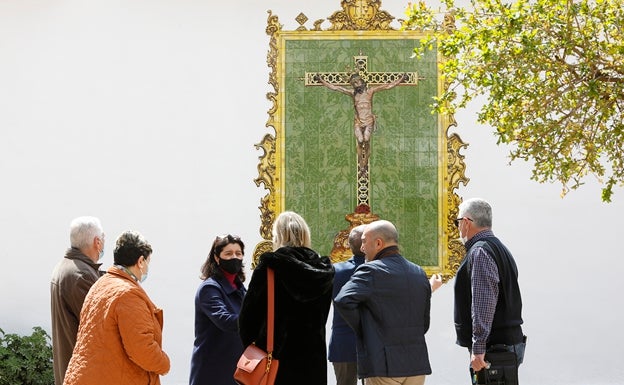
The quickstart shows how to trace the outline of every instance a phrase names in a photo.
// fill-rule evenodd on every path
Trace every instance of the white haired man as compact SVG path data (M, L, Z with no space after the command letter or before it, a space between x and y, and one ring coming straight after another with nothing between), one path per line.
M510 378L505 379L507 384L517 384L517 367L523 362L526 339L522 330L522 301L518 281L518 270L512 254L492 232L492 210L489 203L479 198L471 198L459 204L459 215L455 222L466 248L466 255L458 269L455 282L455 323L458 345L468 348L471 356L470 365L472 384L481 383L482 369L490 370L490 362L486 362L488 351L501 350L512 353L515 369L510 371Z
M50 290L51 296L51 310L53 357L53 364L55 380L55 385L62 385L67 367L71 357L76 342L81 310L88 291L103 273L99 270L104 251L105 239L103 228L98 218L89 216L83 216L73 219L70 225L70 247L66 252L63 259L57 264L52 274Z

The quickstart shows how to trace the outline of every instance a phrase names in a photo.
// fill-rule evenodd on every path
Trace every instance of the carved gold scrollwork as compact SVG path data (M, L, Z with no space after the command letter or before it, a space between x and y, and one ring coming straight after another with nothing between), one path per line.
M447 157L447 173L446 177L447 191L447 217L445 223L445 229L444 233L447 238L447 246L448 254L442 270L442 279L445 282L452 278L457 271L462 261L465 254L465 249L463 244L459 239L459 232L457 228L454 224L454 220L458 214L458 207L461 202L461 198L456 193L461 182L465 187L470 180L465 175L465 169L464 156L459 151L467 146L456 133L450 133L451 128L458 126L453 114L442 115L446 129L445 133ZM444 28L449 31L455 28L455 20L453 14L447 13L444 19ZM449 84L446 79L443 84L443 89L448 90Z
M305 14L301 13L295 19L300 25L297 29L297 31L305 31L307 30L304 24L307 22L308 18Z
M268 11L266 33L269 37L269 49L267 55L267 63L269 70L268 83L273 89L265 95L270 103L266 127L274 129L272 133L267 133L255 147L264 153L259 157L258 176L254 181L258 187L263 186L269 192L260 199L260 234L263 240L255 246L252 268L256 266L258 258L263 252L272 250L272 228L275 218L284 209L283 194L282 165L283 149L279 148L278 139L282 140L283 131L281 118L283 97L280 93L284 85L280 84L280 73L284 71L280 59L280 45L284 34L291 31L283 32L277 16ZM457 134L449 132L456 124L453 114L440 115L439 136L440 150L446 152L440 159L443 166L439 192L440 214L438 219L440 224L440 255L438 265L425 267L426 273L440 273L445 282L454 276L462 261L466 250L459 238L459 232L453 221L457 216L461 199L457 194L460 183L465 186L470 181L465 175L464 155L459 152L468 146ZM393 30L390 25L395 18L381 9L381 0L341 0L342 10L334 12L327 20L332 24L327 30L329 34L354 34L354 32L335 32L339 31L368 31ZM350 253L347 240L349 231L357 225L369 223L380 218L373 213L359 211L356 207L356 212L346 215L345 219L349 222L348 228L339 232L334 239L334 246L331 256L332 262L337 262L348 258ZM326 20L322 19L314 21L313 26L309 31L304 25L309 19L301 12L296 19L299 24L296 32L301 32L304 36L312 31L322 31L321 24ZM444 28L448 30L455 28L453 15L448 13L445 17ZM318 85L311 71L304 79L305 85ZM407 80L416 85L421 78L415 73ZM390 80L379 76L367 80L383 83ZM438 84L439 89L449 89L446 82ZM323 72L324 76L338 76ZM359 38L364 35L357 32Z
M263 240L257 245L255 250L251 268L254 270L258 262L258 258L262 253L272 251L272 242L267 240Z
M443 26L444 30L450 33L456 29L455 21L455 17L453 13L449 12L447 12L444 17L443 24Z
M470 178L465 177L465 169L464 156L460 154L460 150L468 145L461 140L459 136L455 133L448 135L448 131L450 127L455 125L454 118L450 116L451 123L447 129L447 138L448 174L447 178L449 195L447 195L448 215L445 234L447 235L448 250L449 254L443 270L443 281L446 281L454 276L457 271L465 253L465 248L459 239L459 232L453 221L457 217L458 211L458 207L461 202L460 198L455 192L459 187L459 182L466 186Z
M257 259L263 252L271 250L272 227L277 211L277 206L275 190L276 162L275 158L276 144L276 136L271 134L266 134L263 138L261 142L255 145L256 149L261 149L265 152L259 157L260 162L257 167L259 176L254 181L259 188L262 183L269 192L261 199L259 208L261 215L260 234L264 240L256 245L253 256L252 267L253 269L257 263ZM276 132L275 119L279 107L278 94L277 65L278 50L277 43L277 35L281 30L282 26L280 25L278 17L269 10L268 15L266 33L270 36L269 47L269 51L267 55L267 64L270 69L269 78L269 83L272 87L274 91L266 93L266 97L272 104L268 112L269 117L265 126L272 128Z
M261 222L260 234L265 239L271 239L271 228L276 206L274 199L275 182L273 177L276 171L275 160L275 137L271 135L267 134L261 143L256 145L257 149L262 148L264 151L264 155L258 158L261 160L258 166L259 177L254 180L258 188L262 183L270 192L262 198L260 207L262 221Z
M381 0L344 0L341 2L342 10L334 12L328 19L332 24L329 30L392 30L390 23L395 19L388 12L380 10Z
M316 31L320 31L321 29L321 24L323 23L324 19L318 19L320 20L316 20L313 24L313 28L312 30Z

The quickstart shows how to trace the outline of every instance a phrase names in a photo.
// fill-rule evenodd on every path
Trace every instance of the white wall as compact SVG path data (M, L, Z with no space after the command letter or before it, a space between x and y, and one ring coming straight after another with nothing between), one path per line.
M124 229L138 229L152 242L155 252L146 289L154 301L165 309L164 347L172 359L172 372L163 378L163 385L186 384L193 336L193 295L199 282L198 273L215 233L233 232L243 236L250 256L259 239L259 200L267 191L254 185L260 153L253 147L266 132L268 83L266 19L270 8L288 31L297 27L294 17L302 11L312 20L326 17L340 8L338 0L318 0L313 2L238 0L223 2L189 0L134 0L130 1L66 0L55 1L7 0L0 2L0 253L0 327L7 332L27 333L37 324L49 331L49 278L52 269L67 248L69 220L82 214L101 217L107 236L105 265L111 265L114 240ZM616 190L613 204L601 204L598 185L591 183L561 200L558 186L538 184L529 180L530 170L526 164L507 165L506 148L496 146L491 129L475 125L475 107L457 115L459 135L471 146L465 151L469 184L459 192L463 197L482 196L494 206L494 230L511 248L519 265L524 302L525 330L530 339L522 372L523 384L614 384L623 382L624 334L619 329L622 320L622 248L619 242L624 211L624 190ZM467 352L453 344L452 283L435 292L428 340L434 373L426 382L431 385L467 383ZM382 8L401 18L407 1L386 0ZM329 384L335 383L330 369Z

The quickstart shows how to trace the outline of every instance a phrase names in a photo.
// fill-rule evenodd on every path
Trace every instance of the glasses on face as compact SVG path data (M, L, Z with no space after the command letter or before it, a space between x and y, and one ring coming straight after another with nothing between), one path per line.
M459 217L461 218L454 219L454 223L457 228L459 225L460 221L464 220L464 219L469 221L472 222L473 222L473 220L467 217Z

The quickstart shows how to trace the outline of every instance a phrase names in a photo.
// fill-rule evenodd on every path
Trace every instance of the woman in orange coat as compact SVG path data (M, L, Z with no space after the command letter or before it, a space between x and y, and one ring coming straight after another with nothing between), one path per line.
M162 310L157 308L140 285L147 277L152 248L138 232L126 231L117 239L114 254L114 265L92 287L86 297L81 313L77 341L65 376L64 385L160 385L160 375L166 374L170 368L170 359L162 349L162 335L163 315Z

